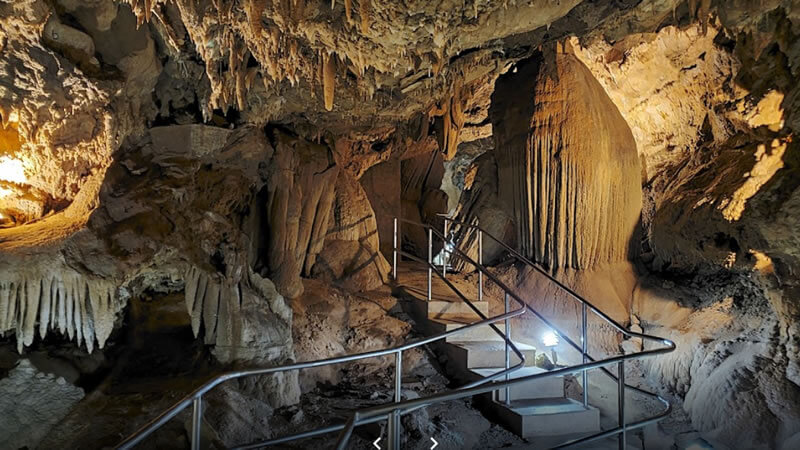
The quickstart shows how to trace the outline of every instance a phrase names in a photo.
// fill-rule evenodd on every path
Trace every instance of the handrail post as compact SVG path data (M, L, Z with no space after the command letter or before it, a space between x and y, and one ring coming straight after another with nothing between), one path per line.
M624 361L618 361L618 409L619 417L618 419L621 430L619 437L619 450L626 450L626 433L625 410L625 388Z
M398 243L398 218L394 216L393 223L393 268L392 272L394 281L397 282L397 277Z
M586 303L582 303L582 362L585 363L588 361L587 352L588 343L587 326L587 307ZM587 370L583 369L582 374L583 394L582 398L584 407L588 407L588 381Z
M428 228L428 271L427 275L428 293L427 300L431 302L432 296L432 259L433 261L432 253L433 249L432 244L433 236L433 232L432 228Z
M478 230L478 261L481 266L483 266L483 234L482 230ZM478 301L483 301L483 272L480 268L478 269L479 281Z
M202 411L203 407L202 400L202 396L198 396L193 401L192 425L191 438L191 450L199 450L201 441L202 417Z
M441 255L442 255L442 275L446 278L447 271L448 249L447 251L448 237L448 219L444 217L443 234L443 247Z
M400 450L401 435L400 410L397 409L392 411L389 417L388 437L389 449ZM400 403L402 400L401 396L402 378L402 350L396 353L395 382L395 403Z
M510 349L511 331L510 322L509 318L505 318L505 333L506 337L505 344L505 370L508 370L510 367ZM505 404L509 407L511 403L510 396L510 387L505 385ZM505 292L504 299L504 310L506 314L509 312L509 297L508 292ZM509 382L510 375L507 372L504 379Z

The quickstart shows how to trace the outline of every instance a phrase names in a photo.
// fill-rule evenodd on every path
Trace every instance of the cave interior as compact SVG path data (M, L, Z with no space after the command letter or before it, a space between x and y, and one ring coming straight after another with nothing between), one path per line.
M800 0L0 0L0 450L134 448L536 449L558 447L612 449L799 449L800 445L800 138Z

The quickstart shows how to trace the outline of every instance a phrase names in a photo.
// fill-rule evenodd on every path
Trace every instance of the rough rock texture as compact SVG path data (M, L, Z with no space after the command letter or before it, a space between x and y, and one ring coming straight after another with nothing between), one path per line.
M64 378L51 375L38 371L27 359L23 359L9 372L8 376L0 380L0 413L4 419L0 423L0 433L3 437L3 448L14 449L26 447L35 448L48 432L50 428L63 418L74 405L84 397L83 390L66 382Z
M372 292L361 294L351 294L315 280L303 280L307 291L292 303L294 313L293 332L296 356L300 361L309 361L362 352L400 345L408 341L411 325L388 314L395 307L398 300L387 292ZM305 392L319 382L336 383L346 376L362 376L371 374L393 366L394 357L368 359L342 365L307 370L300 373L301 384ZM404 355L404 370L412 370L421 356L413 351Z
M398 217L398 213L401 209L401 161L393 160L372 166L359 180L367 196L375 215L381 252L387 258L392 258L394 242L394 218Z
M302 294L301 274L310 275L324 242L335 192L334 185L338 172L328 149L290 136L275 130L274 139L276 143L274 158L269 165L270 174L266 207L267 213L266 224L269 235L267 266L280 291L290 298L294 298Z
M272 148L262 130L244 129L235 132L213 127L191 125L154 128L143 138L129 141L117 155L118 161L109 168L99 194L99 207L76 201L62 213L33 224L4 230L4 277L2 293L3 330L15 329L18 346L31 345L36 327L41 337L50 329L84 343L90 353L96 344L102 347L128 298L146 289L166 283L186 290L187 310L193 319L194 331L215 347L216 356L222 361L245 360L266 362L291 359L291 312L270 281L253 272L248 263L259 260L258 219L258 195L269 177L258 165L272 156ZM48 230L46 246L36 246L41 229ZM72 216L80 219L79 227L67 220ZM65 227L61 236L51 231ZM82 206L83 212L72 212Z
M316 278L337 284L351 291L363 291L377 288L388 281L389 265L381 252L376 218L366 194L361 185L346 172L341 171L334 186L335 196L327 233L324 237L324 247L312 269L312 275Z
M588 68L573 55L559 49L553 54L548 52L523 63L497 81L490 111L496 144L494 152L498 166L499 198L510 209L509 214L516 219L517 247L523 254L550 268L589 269L605 263L625 260L629 255L628 248L638 222L641 209L640 167L635 142L627 124ZM520 95L520 85L529 94Z
M641 284L635 305L644 329L680 336L694 352L688 373L682 365L690 356L652 364L655 379L681 397L697 433L712 433L722 441L755 446L761 439L786 448L796 430L795 394L800 378L797 296L799 186L798 2L794 0L490 1L362 1L324 2L261 0L211 1L0 0L0 331L23 347L55 330L91 348L102 346L129 298L149 289L182 291L199 337L214 345L219 359L252 358L254 350L274 363L293 358L287 335L291 327L284 298L301 295L301 277L313 275L323 256L339 280L348 278L337 256L364 261L354 242L369 242L371 252L378 250L372 238L332 239L326 248L339 171L361 182L376 217L380 248L386 254L392 216L442 224L435 214L452 211L459 196L458 217L478 223L527 252L619 320L629 320L629 301L636 280L627 258L633 248ZM527 67L522 62L557 42L569 46L602 86L575 90L590 102L564 103L585 120L562 122L554 102L528 114L502 120L519 134L509 134L491 118L492 94ZM690 309L691 330L657 315L654 303L638 299L651 285L665 286L664 303ZM741 386L742 402L766 419L746 425L736 411L737 400L714 386ZM631 194L643 179L642 239L629 239L636 220ZM426 237L405 226L401 244L424 257ZM532 182L529 190L500 154L519 155ZM582 68L540 82L543 89L591 76ZM710 279L747 287L732 295L703 292ZM509 271L508 279L546 293L549 288L530 274ZM500 141L470 166L471 153L464 142ZM643 168L639 170L627 136L622 140L617 109L630 128ZM568 318L575 311L547 296L540 305ZM475 255L475 234L456 232L460 246ZM496 245L486 242L486 261L500 262L503 256ZM386 183L400 198L381 190L381 175L395 177ZM555 140L558 128L583 141ZM609 179L625 194L608 198ZM754 435L731 440L748 425ZM590 122L592 107L607 113ZM372 286L375 275L354 284ZM698 292L684 296L683 283ZM577 208L592 198L600 205Z

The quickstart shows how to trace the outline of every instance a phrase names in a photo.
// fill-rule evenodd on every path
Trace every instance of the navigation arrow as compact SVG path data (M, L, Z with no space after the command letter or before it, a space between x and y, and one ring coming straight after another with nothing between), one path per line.
M431 450L435 449L438 445L438 443L432 436L430 439L433 443L433 444L430 448L430 450Z
M380 450L381 448L378 444L378 443L381 439L381 437L378 437L372 444L376 449Z

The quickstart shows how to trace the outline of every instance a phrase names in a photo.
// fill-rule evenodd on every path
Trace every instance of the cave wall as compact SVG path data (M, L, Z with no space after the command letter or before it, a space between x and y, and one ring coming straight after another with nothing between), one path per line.
M401 208L401 164L399 160L395 159L372 166L359 180L375 213L381 253L388 259L392 258L394 229L394 219Z

